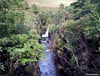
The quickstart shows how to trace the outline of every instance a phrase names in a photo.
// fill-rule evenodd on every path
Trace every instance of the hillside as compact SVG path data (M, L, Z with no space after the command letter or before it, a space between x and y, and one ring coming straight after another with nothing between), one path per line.
M61 3L62 5L62 2L65 6L69 6L71 3L77 1L75 0L26 0L28 3L29 7L30 7L34 4L38 5L37 6L51 8L58 8Z

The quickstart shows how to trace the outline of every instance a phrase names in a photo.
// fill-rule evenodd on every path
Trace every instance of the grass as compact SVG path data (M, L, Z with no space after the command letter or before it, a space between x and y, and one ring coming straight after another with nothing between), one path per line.
M29 3L27 4L31 7L34 3L35 4L40 7L49 8L53 8L51 9L58 8L59 8L59 5L63 3L65 6L68 6L73 2L77 0L25 0Z

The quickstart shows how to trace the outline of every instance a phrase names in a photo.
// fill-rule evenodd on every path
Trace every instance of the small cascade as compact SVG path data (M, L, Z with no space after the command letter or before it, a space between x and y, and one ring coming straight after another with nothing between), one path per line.
M46 32L44 32L46 33L42 35L42 38L44 38L48 37L49 33L49 27Z
M41 72L40 76L56 76L56 71L54 63L54 53L50 51L49 47L50 45L48 41L49 41L49 37L48 32L49 34L49 28L48 28L45 34L42 35L43 40L45 37L45 40L40 42L43 42L41 43L45 45L45 49L44 52L45 58L44 59L40 59L39 61L39 65L40 71Z

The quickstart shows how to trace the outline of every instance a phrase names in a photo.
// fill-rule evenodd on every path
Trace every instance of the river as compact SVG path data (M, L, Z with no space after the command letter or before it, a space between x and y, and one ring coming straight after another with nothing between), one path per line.
M41 41L43 45L44 44L45 45L45 50L44 51L45 58L42 59L40 58L40 60L39 60L39 68L40 68L40 72L42 72L40 73L40 76L56 76L56 68L55 68L55 64L54 64L54 53L50 51L49 46L50 46L50 43L49 42L48 32L49 32L48 29L47 29L46 33L44 35L42 35L42 38L43 40ZM45 39L45 40L44 40Z

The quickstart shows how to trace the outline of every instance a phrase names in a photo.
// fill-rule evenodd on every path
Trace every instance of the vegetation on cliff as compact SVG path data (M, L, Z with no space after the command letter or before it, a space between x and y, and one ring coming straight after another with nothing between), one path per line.
M66 7L62 4L60 5L59 10L57 8L57 11L49 10L46 9L44 10L34 4L32 7L28 7L27 2L24 0L8 0L10 1L5 0L1 0L0 3L0 76L20 76L21 73L24 76L28 76L32 75L37 76L39 75L39 69L37 63L37 59L38 61L39 57L43 57L43 52L44 46L39 43L41 33L45 32L49 24L50 32L50 39L51 45L50 49L55 52L55 62L57 70L57 76L67 76L65 75L72 76L84 76L88 73L94 73L99 74L100 72L100 21L100 1L98 0L79 0L73 3L68 7Z

